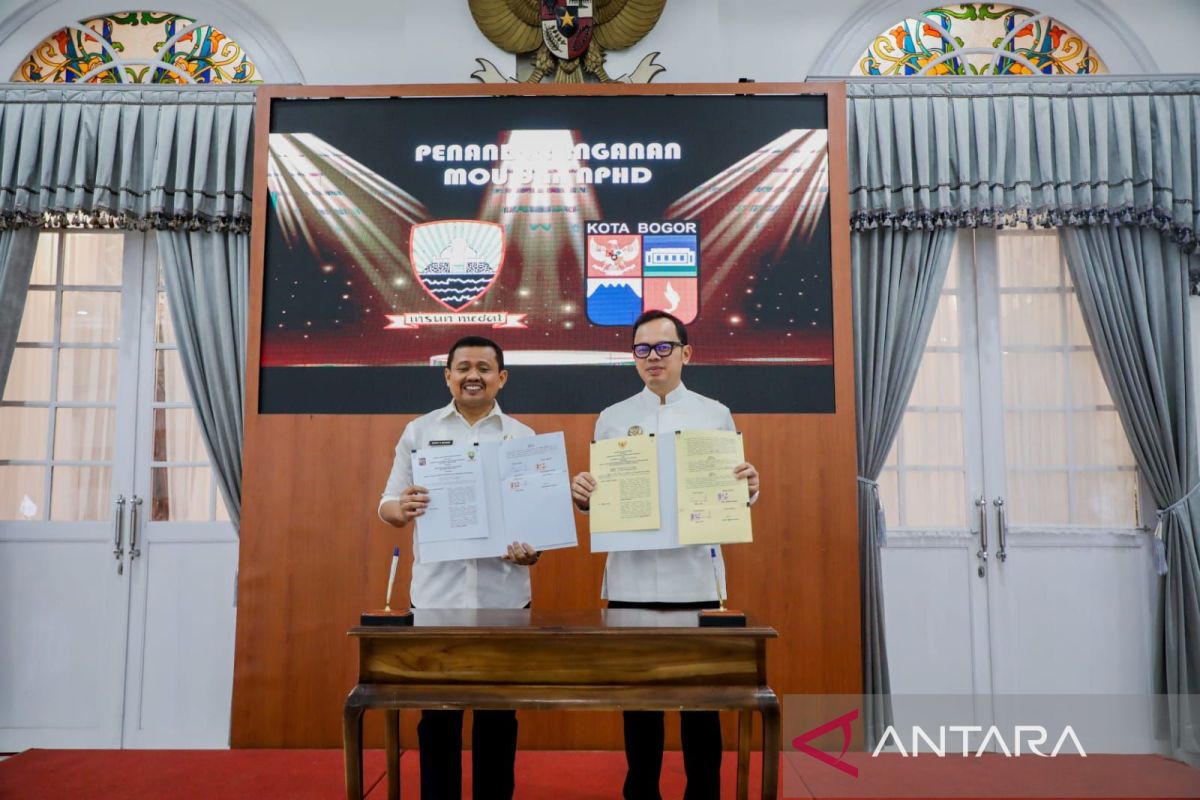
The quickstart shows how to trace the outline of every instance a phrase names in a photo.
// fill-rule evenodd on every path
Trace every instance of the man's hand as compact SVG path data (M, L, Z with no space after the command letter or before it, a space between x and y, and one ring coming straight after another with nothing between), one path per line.
M514 542L507 547L507 553L501 558L520 566L529 566L537 563L540 557L540 553L526 543Z
M410 485L403 490L397 504L396 524L401 527L406 525L415 518L424 514L429 502L428 488L417 485Z
M597 480L590 472L583 472L576 475L573 480L571 486L572 498L576 506L582 511L587 511L590 506L590 497L597 485Z
M748 480L749 497L753 497L759 492L760 480L759 475L755 467L748 463L740 463L734 470L735 477Z

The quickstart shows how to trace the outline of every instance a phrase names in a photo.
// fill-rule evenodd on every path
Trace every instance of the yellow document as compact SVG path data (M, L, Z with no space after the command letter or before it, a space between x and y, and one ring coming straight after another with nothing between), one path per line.
M590 470L597 480L597 486L590 498L590 530L594 533L657 530L660 526L659 487L656 441L654 436L642 436L596 441L591 444Z
M745 460L741 434L735 431L677 431L675 440L676 473L680 545L752 542L752 535L749 502L748 481L733 477L734 468Z

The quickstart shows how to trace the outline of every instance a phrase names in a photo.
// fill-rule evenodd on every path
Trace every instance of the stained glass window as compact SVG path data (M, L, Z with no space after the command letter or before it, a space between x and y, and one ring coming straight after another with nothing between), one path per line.
M167 12L131 11L110 14L67 25L46 38L29 53L12 76L16 82L202 84L261 83L263 78L240 45L212 26L187 17Z
M1025 8L993 3L966 3L929 9L916 18L902 20L877 36L859 59L851 74L869 76L944 75L1075 75L1107 73L1108 69L1093 48L1074 31L1049 15Z

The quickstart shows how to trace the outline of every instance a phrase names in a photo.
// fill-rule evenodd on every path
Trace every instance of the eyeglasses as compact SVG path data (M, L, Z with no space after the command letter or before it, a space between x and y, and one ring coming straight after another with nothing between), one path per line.
M632 352L636 358L643 359L648 358L652 350L659 356L663 358L670 356L675 347L684 347L683 343L676 341L664 341L653 344L635 344L632 348Z

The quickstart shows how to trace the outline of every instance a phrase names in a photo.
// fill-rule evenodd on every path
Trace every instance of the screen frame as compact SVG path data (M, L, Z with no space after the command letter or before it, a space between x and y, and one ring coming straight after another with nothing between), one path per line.
M764 375L749 395L755 397L752 408L737 402L728 403L734 412L766 414L775 413L835 414L844 392L840 384L854 381L848 327L851 322L847 139L845 84L837 82L807 83L581 84L450 84L325 86L263 85L257 91L255 119L245 400L247 415L417 413L445 404L446 393L439 375L431 381L421 375L431 368L410 366L348 369L344 375L333 375L309 391L294 391L288 375L265 375L261 363L263 296L265 282L268 193L266 176L272 104L276 100L348 98L426 98L449 97L563 96L778 95L824 96L826 103L829 168L828 187L833 325L833 366L774 367L776 381ZM506 389L499 400L519 413L592 414L641 388L632 370L627 373L612 381L609 392L590 392L586 409L573 401L566 389L575 382L545 381L542 375L532 375L516 398L517 383ZM732 367L695 365L685 370L684 381L690 388L720 399L720 388ZM374 401L383 372L388 370L409 387L402 407L384 408ZM781 373L789 370L804 377L806 387L817 388L828 401L795 403L795 395L775 391L788 377ZM327 411L332 394L343 392L349 402L339 402L337 413ZM276 398L270 412L260 410L264 387Z

